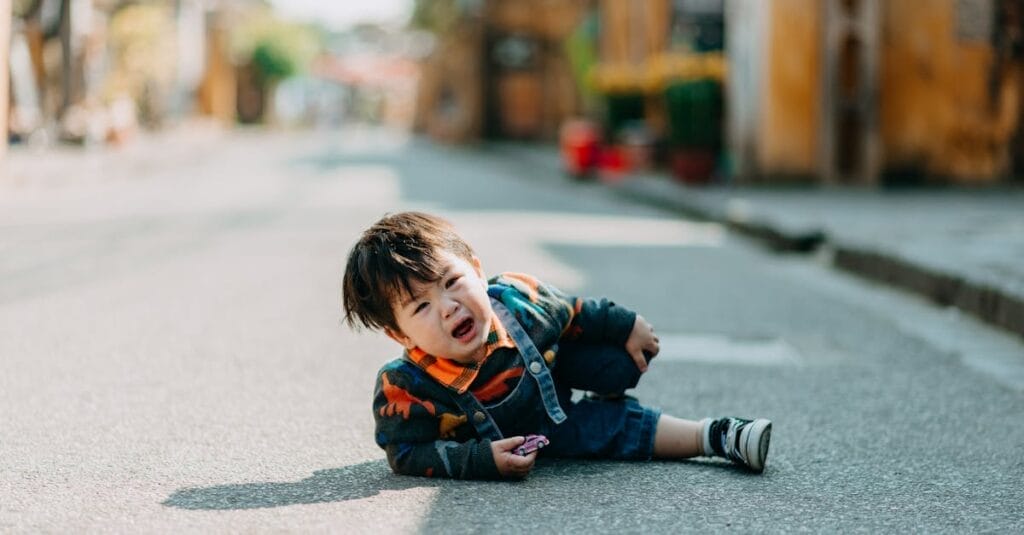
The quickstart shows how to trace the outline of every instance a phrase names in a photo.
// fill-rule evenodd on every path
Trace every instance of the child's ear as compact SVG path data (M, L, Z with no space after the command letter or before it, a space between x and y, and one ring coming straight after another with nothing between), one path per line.
M480 260L477 256L473 255L471 257L471 263L475 270L478 276L482 279L486 280L486 277L484 273L482 268L482 264Z
M399 331L390 328L385 326L384 331L386 335L407 349L411 349L415 346L410 339Z

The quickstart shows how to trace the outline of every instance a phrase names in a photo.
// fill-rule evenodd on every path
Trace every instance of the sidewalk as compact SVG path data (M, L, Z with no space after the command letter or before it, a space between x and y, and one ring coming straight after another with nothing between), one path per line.
M164 130L153 132L140 132L121 146L101 145L85 147L61 144L37 148L20 145L11 146L5 158L0 161L0 201L6 196L17 194L30 194L34 191L80 186L148 176L158 172L180 172L181 163L193 163L216 156L217 144L229 131L216 123L202 120L191 120L168 126Z
M925 189L896 191L826 188L795 188L791 189L719 186L697 188L683 185L662 172L630 176L609 185L627 197L698 218L721 223L738 232L763 240L772 248L782 251L808 252L822 248L832 253L832 264L837 268L917 293L945 306L954 306L989 323L1024 336L1024 189L948 190ZM500 148L538 165L561 172L557 148L537 146L504 146Z

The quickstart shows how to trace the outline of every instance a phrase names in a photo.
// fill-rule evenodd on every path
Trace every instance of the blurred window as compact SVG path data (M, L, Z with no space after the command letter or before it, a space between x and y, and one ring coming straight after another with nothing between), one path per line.
M493 47L492 58L499 67L506 69L527 69L533 67L537 60L538 48L536 41L528 37L519 35L510 35L498 39Z

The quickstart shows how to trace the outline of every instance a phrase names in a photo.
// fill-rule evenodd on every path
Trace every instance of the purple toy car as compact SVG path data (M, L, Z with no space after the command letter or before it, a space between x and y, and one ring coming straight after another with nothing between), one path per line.
M514 450L514 453L521 456L525 456L550 444L550 441L543 435L527 435L524 442Z

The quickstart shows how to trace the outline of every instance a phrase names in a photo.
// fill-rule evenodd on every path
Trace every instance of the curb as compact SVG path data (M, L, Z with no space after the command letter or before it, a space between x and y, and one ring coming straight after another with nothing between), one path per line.
M692 218L719 223L740 234L760 240L777 252L810 253L826 246L833 251L831 266L846 272L921 295L942 306L953 306L978 318L991 325L1024 337L1024 298L1003 289L911 262L894 255L838 242L821 229L785 229L771 223L742 214L731 213L723 203L710 203L685 194L672 184L659 184L660 180L636 178L623 181L611 186L625 197L660 208L674 211Z
M971 314L992 325L1024 337L1024 299L989 285L968 280L962 277L926 268L893 256L851 247L835 246L833 266L851 273L922 295L943 306L953 306Z
M770 224L731 213L725 208L715 207L692 200L680 199L678 194L674 195L647 187L654 181L639 179L628 179L610 186L627 198L660 208L681 213L692 219L720 223L735 232L764 242L775 252L785 252L808 253L816 250L827 240L823 231L814 229L783 231Z
M821 228L785 228L768 220L760 220L751 214L730 210L727 197L713 203L688 194L662 176L653 174L630 177L607 184L611 190L630 200L681 214L692 219L718 223L737 233L760 241L774 251L784 253L810 253L826 247L833 252L831 262L832 267L858 276L918 294L942 306L953 306L990 324L1024 338L1024 295L1016 295L1011 291L911 262L891 254L839 242ZM499 143L489 145L492 149L564 177L558 152L548 145Z

